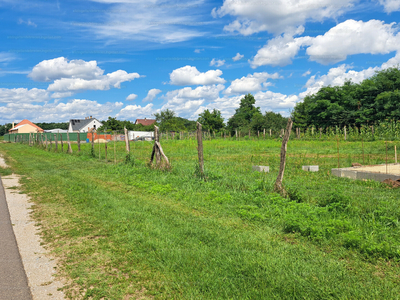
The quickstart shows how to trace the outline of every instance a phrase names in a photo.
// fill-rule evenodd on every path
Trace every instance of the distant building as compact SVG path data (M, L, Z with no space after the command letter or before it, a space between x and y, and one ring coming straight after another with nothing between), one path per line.
M26 119L23 120L15 126L13 121L12 127L9 131L10 134L17 133L42 133L45 131L44 130L30 121Z
M65 129L55 128L57 129L44 130L44 132L51 133L66 133L69 131Z
M146 119L136 119L135 124L136 125L138 124L142 124L144 126L148 126L153 124L157 121L153 119L149 119L145 118Z
M103 124L95 118L91 118L93 117L91 116L84 119L71 119L69 122L69 126L68 131L71 132L90 132L94 130L96 130L100 127L104 125Z

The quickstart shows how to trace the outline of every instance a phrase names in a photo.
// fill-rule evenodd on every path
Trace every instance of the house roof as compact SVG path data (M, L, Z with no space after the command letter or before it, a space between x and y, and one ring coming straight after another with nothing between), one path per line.
M10 131L15 130L22 127L22 125L26 125L28 124L34 127L39 131L42 131L43 133L43 129L36 125L30 121L26 119L24 119L13 128L8 131Z
M72 129L72 131L78 131L85 127L94 120L98 121L100 124L102 123L95 118L90 118L88 119L71 119L70 122Z
M135 125L136 124L143 124L141 125L146 126L154 124L157 121L153 119L148 119L144 118L146 119L136 119Z

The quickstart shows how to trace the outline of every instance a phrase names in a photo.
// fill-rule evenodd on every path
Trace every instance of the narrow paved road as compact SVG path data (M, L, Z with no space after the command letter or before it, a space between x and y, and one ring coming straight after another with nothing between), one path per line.
M31 300L32 298L27 279L20 255L10 219L9 212L5 196L4 188L0 176L0 300Z

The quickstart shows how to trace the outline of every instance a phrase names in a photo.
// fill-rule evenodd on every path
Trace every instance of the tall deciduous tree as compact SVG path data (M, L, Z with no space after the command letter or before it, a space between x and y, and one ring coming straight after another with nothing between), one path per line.
M211 112L207 109L206 110L199 114L199 117L197 121L201 124L202 124L202 128L205 130L218 131L224 128L225 124L224 125L224 120L219 110L215 109Z
M255 99L253 95L248 94L243 98L241 100L240 105L238 109L236 109L235 113L228 121L228 127L232 132L237 129L243 130L247 130L249 128L252 121L254 117L261 114L260 108L255 106Z

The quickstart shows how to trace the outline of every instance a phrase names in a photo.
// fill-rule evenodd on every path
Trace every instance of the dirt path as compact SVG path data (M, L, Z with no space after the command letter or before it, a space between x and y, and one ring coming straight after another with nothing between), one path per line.
M29 286L34 300L45 300L50 299L54 300L65 299L64 293L56 290L63 286L61 282L56 280L54 276L56 272L56 264L51 258L48 252L41 245L40 231L30 216L32 203L27 195L19 193L19 176L13 174L9 176L2 176L2 183L4 187L8 207L14 232L23 264L27 277ZM4 160L0 155L0 167L7 168Z

